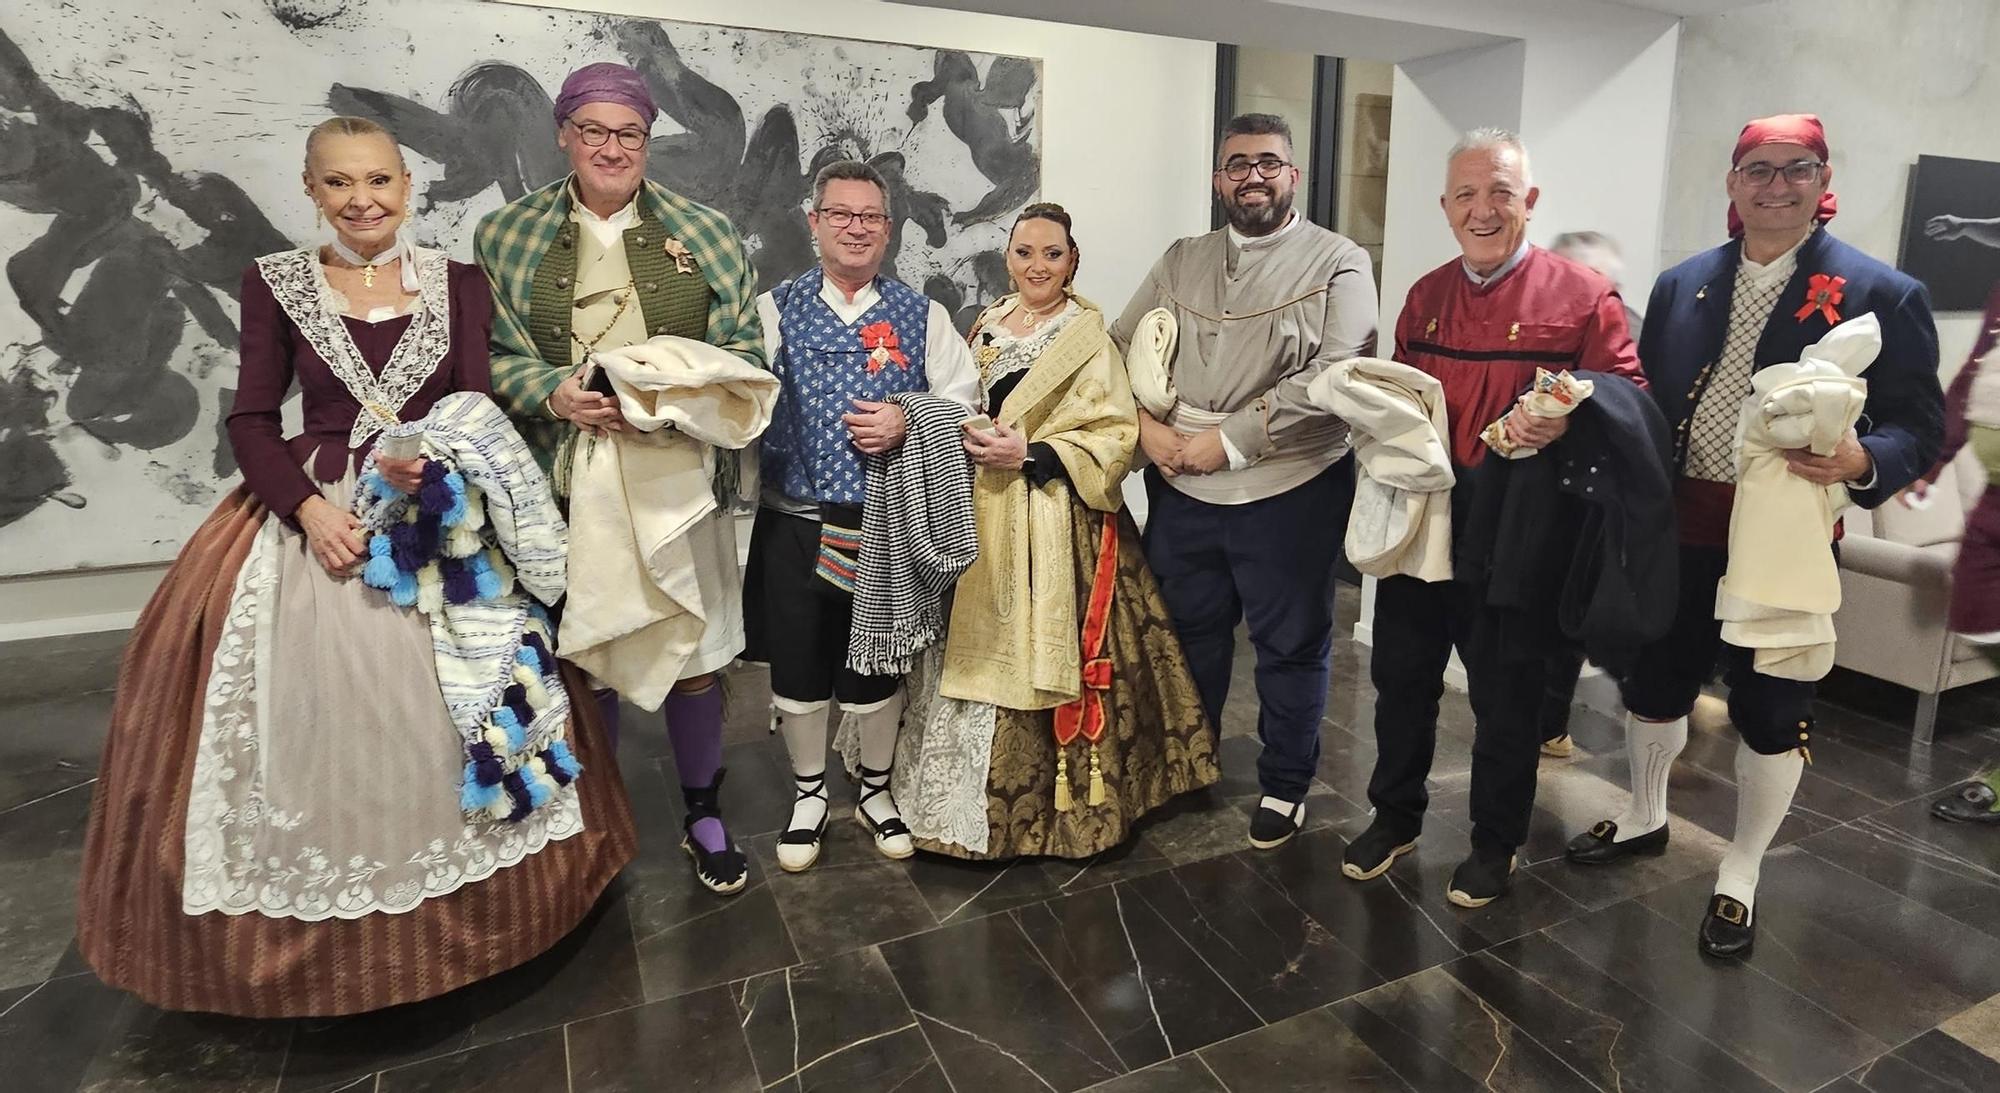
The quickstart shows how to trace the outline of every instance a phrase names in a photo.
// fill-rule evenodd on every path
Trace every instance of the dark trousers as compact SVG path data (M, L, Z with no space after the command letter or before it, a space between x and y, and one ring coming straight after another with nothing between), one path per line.
M1456 582L1429 583L1403 575L1378 581L1374 606L1371 680L1376 692L1375 730L1378 756L1367 793L1380 821L1405 838L1419 834L1428 800L1426 782L1434 757L1438 713L1450 651L1456 646L1465 669L1475 721L1471 791L1474 848L1506 854L1525 842L1533 800L1541 737L1537 717L1547 671L1544 659L1507 657L1480 636L1478 611L1472 590Z
M1302 802L1316 771L1320 748L1319 729L1327 698L1333 619L1334 571L1354 490L1349 459L1296 487L1273 497L1239 505L1211 504L1187 497L1148 469L1150 510L1145 536L1146 553L1187 658L1209 722L1218 728L1231 681L1235 625L1244 620L1256 655L1255 677L1259 701L1258 733L1263 746L1258 765L1260 783L1267 796Z
M760 659L769 663L772 694L799 702L817 702L835 699L847 706L868 705L894 696L902 676L863 676L846 667L853 597L816 574L822 523L815 519L760 506L755 519L743 591L749 643L746 659Z
M1565 650L1548 655L1545 662L1544 689L1538 716L1539 734L1544 743L1567 735L1575 692L1586 657L1580 652Z
M1673 626L1666 636L1644 648L1633 671L1620 682L1622 702L1633 715L1650 721L1666 721L1686 716L1721 659L1729 690L1729 718L1746 743L1759 754L1774 755L1808 745L1816 683L1768 676L1754 670L1754 652L1721 641L1721 622L1714 617L1717 586L1727 567L1727 548L1682 545L1680 553L1679 601Z

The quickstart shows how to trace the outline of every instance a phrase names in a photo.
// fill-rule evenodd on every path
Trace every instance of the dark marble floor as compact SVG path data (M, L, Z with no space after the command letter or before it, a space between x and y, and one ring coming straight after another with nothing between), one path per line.
M75 879L117 644L100 636L0 655L0 1083L7 1090L285 1091L634 1090L1042 1091L1529 1090L2000 1090L2000 831L1944 827L1925 815L1930 794L2000 758L2000 684L1946 696L1935 748L1909 746L1910 694L1847 675L1829 680L1811 767L1764 871L1757 953L1742 967L1704 964L1692 934L1734 819L1732 737L1697 732L1673 777L1674 842L1669 854L1623 870L1582 872L1560 860L1564 838L1615 808L1627 773L1616 724L1580 711L1575 759L1545 762L1534 826L1514 895L1478 912L1448 906L1443 885L1466 846L1471 718L1461 695L1448 698L1424 843L1385 880L1359 886L1338 875L1341 848L1366 825L1364 789L1374 753L1365 651L1340 645L1309 832L1273 854L1245 848L1246 815L1254 799L1254 704L1246 655L1225 721L1225 783L1150 821L1133 844L1089 862L1028 861L1003 867L878 859L853 824L836 824L822 866L798 877L774 869L774 838L789 806L781 744L765 735L761 675L733 677L727 809L754 862L749 890L724 902L695 887L676 847L680 805L663 733L629 709L622 767L641 821L643 852L579 932L527 967L430 1002L354 1019L257 1022L159 1012L98 983L72 949Z

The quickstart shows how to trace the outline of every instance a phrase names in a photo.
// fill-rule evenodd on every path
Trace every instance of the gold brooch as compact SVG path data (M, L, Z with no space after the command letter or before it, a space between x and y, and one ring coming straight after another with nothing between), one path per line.
M676 239L669 237L663 244L664 253L674 260L676 272L686 275L694 275L697 271L693 255L689 248Z
M1438 324L1438 320L1434 317L1428 320L1426 327L1426 336L1435 334Z
M1509 341L1516 341L1519 337L1521 324L1518 322L1513 322L1510 327L1507 337Z

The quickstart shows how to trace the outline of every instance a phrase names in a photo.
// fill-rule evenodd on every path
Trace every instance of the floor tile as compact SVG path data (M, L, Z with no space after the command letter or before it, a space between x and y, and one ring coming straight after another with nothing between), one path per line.
M1451 904L1447 896L1453 871L1470 854L1470 843L1448 835L1441 839L1428 831L1416 849L1399 860L1385 878L1404 891L1411 901L1430 912L1459 948L1468 952L1529 933L1582 913L1586 908L1548 884L1532 871L1516 870L1509 893L1480 909L1464 909Z
M81 850L60 851L37 859L0 862L0 988L37 984L50 976L68 948L75 933L78 870L81 863Z
M0 763L0 808L11 808L93 779L100 760L113 697L107 690L90 693L72 693L31 701L6 703L6 763Z
M908 875L938 922L945 925L1047 899L1059 894L1059 888L1037 859L1019 859L1003 862L974 862L920 853L908 863Z
M1756 903L1757 942L1747 965L1888 1044L1903 1043L2000 990L2000 948L1990 937L1793 847L1772 851L1763 862ZM1671 922L1697 924L1705 913L1714 883L1704 876L1662 890L1640 901Z
M1359 1089L1390 1091L1418 1089L1398 1077L1386 1062L1328 1008L1317 1008L1202 1050L1199 1055L1226 1089L1270 1093L1319 1093L1326 1090Z
M121 1010L101 1048L78 1086L79 1093L267 1093L276 1089L294 1027L292 1021L243 1019L200 1014L167 1013L131 999Z
M1229 1093L1199 1056L1191 1054L1166 1061L1089 1088L1087 1093Z
M0 811L0 864L36 860L57 853L80 853L83 846L95 778L60 789L53 790L38 799Z
M1798 848L1918 903L2000 939L2000 873L1966 861L1944 849L1873 818L1865 818L1800 841Z
M1039 864L1059 894L1077 892L1171 868L1175 863L1153 844L1150 838L1142 830L1124 844L1083 860L1041 859Z
M997 914L884 945L883 953L954 1088L982 1093L1009 1093L1014 1090L1067 1093L1122 1074L1125 1069L1062 984L1041 961L1011 917Z
M2000 1062L1970 1048L1943 1032L1932 1030L1861 1068L1847 1078L1855 1085L1872 1093L1980 1093L2000 1088Z
M819 862L804 873L786 874L776 866L775 835L757 836L746 843L764 873L801 960L811 961L937 927L937 922L922 895L910 879L907 865L885 859L874 848L872 837L852 821L838 814L830 823Z
M5 1060L10 1093L70 1093L75 1090L115 1028L129 996L105 986L91 976L76 976L30 987L16 995L0 1017L0 1060Z
M376 1093L486 1093L499 1087L525 1091L555 1091L568 1089L568 1071L563 1029L547 1029L517 1038L385 1071L380 1076Z
M1710 961L1696 952L1694 920L1670 921L1633 900L1561 924L1547 931L1553 940L1657 1007L1673 1015L1741 1061L1760 1076L1785 1090L1811 1090L1834 1080L1889 1049L1890 1045L1846 1022L1751 967Z
M1324 928L1342 947L1354 953L1384 981L1396 979L1459 957L1463 952L1452 939L1456 931L1445 925L1450 913L1443 907L1422 906L1406 889L1381 878L1366 882L1355 882L1340 874L1341 856L1348 842L1340 833L1330 830L1303 834L1272 853L1244 855L1243 860L1264 879L1280 888L1290 900Z
M761 868L753 856L747 889L730 897L719 896L697 882L684 855L680 861L629 866L622 877L631 920L638 967L646 1001L655 1001L795 964L800 959L770 886L762 882Z
M1139 893L1266 1023L1366 990L1383 979L1275 885L1265 881L1238 856L1194 863L1130 882L1131 890Z
M1990 1058L2000 1061L2000 995L1996 995L1946 1021L1940 1026L1940 1030Z
M1383 986L1335 1006L1331 1012L1411 1087L1422 1090L1449 1088L1470 1083L1480 1088L1592 1093L1594 1086L1440 967Z
M1065 984L1127 1068L1140 1068L1262 1025L1257 1016L1147 902L1122 883L1015 910L1012 914L1055 977Z
M732 984L730 990L763 1087L789 1090L887 1088L938 1066L880 950L871 947Z
M697 1089L709 1093L753 1093L761 1089L748 1050L738 1030L738 1017L727 987L716 987L664 1001L622 1010L569 1024L565 1031L571 1089L576 1093L651 1093L671 1089Z
M1634 1093L1666 1093L1698 1089L1752 1093L1776 1089L1718 1046L1539 932L1446 965L1446 971L1487 1005L1582 1076L1602 1088Z

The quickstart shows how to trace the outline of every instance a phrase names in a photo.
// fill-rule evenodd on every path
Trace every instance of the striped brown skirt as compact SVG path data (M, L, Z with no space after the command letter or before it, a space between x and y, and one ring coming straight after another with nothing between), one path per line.
M576 785L584 828L478 880L400 911L314 921L252 912L187 914L183 909L187 818L213 655L229 614L238 573L251 553L268 512L239 488L212 513L177 558L142 614L126 647L90 818L81 879L78 944L83 957L104 981L161 1008L256 1017L330 1016L355 1013L428 998L512 968L543 952L575 927L634 852L636 839L626 795L594 701L573 704L569 739L585 774ZM340 732L339 710L326 710L325 723L297 731ZM572 694L583 693L582 681L566 663L562 672Z

